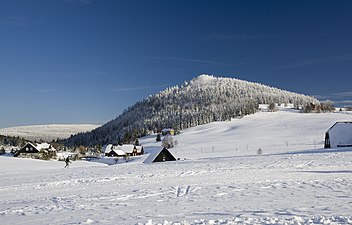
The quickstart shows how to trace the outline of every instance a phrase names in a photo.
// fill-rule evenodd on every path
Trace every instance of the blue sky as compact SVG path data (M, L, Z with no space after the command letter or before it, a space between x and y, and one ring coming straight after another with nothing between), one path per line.
M352 1L344 0L263 1L197 0L152 0L148 1L125 0L0 0L0 76L1 80L0 97L0 127L37 124L70 123L91 123L102 124L117 117L124 109L138 101L169 86L178 85L200 74L211 74L216 76L231 77L258 82L288 90L315 96L322 100L329 99L334 100L337 105L352 105L352 12Z

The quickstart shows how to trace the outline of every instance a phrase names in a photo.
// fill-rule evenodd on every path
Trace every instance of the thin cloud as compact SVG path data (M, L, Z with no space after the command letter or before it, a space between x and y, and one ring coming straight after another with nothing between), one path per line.
M281 66L276 67L279 69L283 69L296 68L308 66L318 64L331 62L330 61L329 59L318 59L316 60L308 60L300 62L293 64L292 64Z
M335 104L333 105L340 106L351 106L352 104L352 100L336 100L332 102Z
M17 16L10 16L0 19L0 25L15 26L19 26L17 27L23 26L23 27L31 25L44 25L49 24L45 21L43 21L33 20L25 17Z
M343 62L352 61L352 53L348 53L346 54L335 56L317 59L310 59L303 61L287 65L281 66L276 67L276 68L281 69L297 68L302 67L318 64L329 63L339 62Z
M10 16L6 18L0 20L0 24L4 25L19 26L25 26L29 24L28 20L23 17L14 16Z
M36 72L32 74L34 75L47 76L61 78L66 78L85 77L100 77L105 76L109 73L105 71L93 70L87 70L85 71L76 71L58 72L52 72L48 71L42 72Z
M57 91L54 89L39 89L35 91L38 93L44 93L42 94L47 93L51 93Z
M323 98L325 100L331 98L331 96L318 94L316 95L311 95L318 99L322 100Z
M213 61L200 59L185 58L175 57L144 57L145 59L160 60L164 60L175 61L191 63L208 65L215 66L228 66L241 65L246 64L241 62L239 63L226 63Z
M134 91L147 90L161 88L169 87L171 85L167 84L160 84L162 85L152 86L147 86L131 87L124 87L116 88L111 91L115 92L127 92Z
M187 69L181 68L177 68L175 69L164 69L156 70L153 72L158 73L166 73L179 72L183 72L187 71Z
M345 92L341 92L326 94L321 95L323 94L312 95L319 99L323 99L336 98L352 98L352 91L347 91Z
M95 76L99 77L108 75L108 72L104 71L94 70L90 70L92 71L82 71L81 74L86 74L86 75L94 77Z
M348 104L352 105L352 100L343 100L338 103L344 104Z
M85 5L89 4L93 2L93 0L58 0L63 3L78 4Z
M333 102L336 105L341 106L352 105L352 99L351 101L352 95L352 91L345 91L347 92L342 92L326 94L321 94L313 95L313 96L321 101L329 100Z
M284 35L270 34L227 34L211 33L213 34L208 34L204 36L204 39L207 41L244 41L260 39L265 39L278 37Z
M132 91L145 90L153 88L150 86L142 86L140 87L125 87L117 88L113 89L113 92L127 92Z
M337 97L352 97L352 91L349 91L345 92L335 93L333 94Z

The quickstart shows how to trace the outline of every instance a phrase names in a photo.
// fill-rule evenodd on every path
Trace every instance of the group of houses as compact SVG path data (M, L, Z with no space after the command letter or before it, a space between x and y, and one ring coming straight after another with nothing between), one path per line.
M15 157L30 158L40 158L40 154L44 155L48 158L52 158L56 156L57 151L56 150L51 144L47 143L35 143L27 142L26 144L17 151L14 154Z
M325 134L324 148L352 147L352 122L337 122L330 128L329 128ZM48 143L35 143L27 142L26 144L14 153L14 157L35 158L40 158L42 154L49 158L53 158L56 157L57 153L56 149L52 145ZM144 155L144 150L143 146L131 145L132 144L121 145L117 145L109 144L102 147L102 154L107 157L126 157ZM150 153L144 162L147 163L169 161L175 161L176 159L170 152L167 148L161 148L160 150L156 150ZM170 129L163 130L163 135L173 135L174 131Z
M26 144L13 154L15 157L28 158L32 158L37 159L41 158L41 154L45 154L50 158L56 157L57 153L56 149L52 145L48 143L35 143L27 142ZM126 157L142 155L144 154L144 150L143 146L129 145L114 145L110 144L104 146L102 150L103 155L107 157ZM161 148L160 150L156 150L149 154L144 163L149 163L169 161L176 161L176 159L167 148Z
M48 158L52 158L56 157L57 153L57 151L51 144L47 143L37 143L27 142L26 144L14 153L15 158L16 157L27 158L41 158L41 154L45 154ZM142 155L144 154L144 150L143 146L127 145L114 145L110 144L103 147L102 152L104 156L113 157L118 157L133 156Z
M116 145L108 144L110 145L105 145L102 150L105 156L110 157L122 157L135 156L142 155L144 154L144 150L143 146L127 145ZM176 159L172 154L167 148L161 148L157 150L155 150L149 154L149 156L145 159L144 163L164 162L167 161L176 161Z

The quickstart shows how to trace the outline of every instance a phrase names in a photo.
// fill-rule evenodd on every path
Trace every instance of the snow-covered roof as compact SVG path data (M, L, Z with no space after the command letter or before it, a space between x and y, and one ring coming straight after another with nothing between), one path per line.
M108 153L111 151L111 150L113 146L112 144L107 144L109 145L104 145L102 148L102 153L105 153L103 154Z
M126 153L124 151L115 149L112 149L112 151L114 151L117 155L122 156L126 155Z
M120 145L116 146L113 146L113 150L120 150L128 154L132 154L133 153L134 145Z
M137 153L141 153L143 148L143 146L135 146L135 147L137 151Z
M351 127L352 125L352 121L339 121L341 122L336 122L334 125L329 128L328 132L332 130L333 129L340 129L344 127Z
M153 163L155 160L159 155L159 153L160 155L162 151L167 151L170 155L172 157L176 160L176 159L171 153L168 149L164 148L157 150L155 150L149 154L149 155L145 160L143 163Z
M38 147L34 144L30 142L27 142L26 146L28 144L35 148L36 149L38 149Z
M40 144L38 143L34 144L30 142L27 142L27 144L31 145L31 146L39 151L43 150L47 150L56 151L56 150L51 144L47 143L40 143Z
M344 122L337 122L326 132L329 134L329 138L330 144L332 148L339 147L349 146L352 145L352 122L348 121Z
M42 148L49 148L50 146L50 144L48 143L43 143L39 144L36 144Z
M153 162L157 156L162 150L163 149L158 149L160 150L155 150L151 152L147 158L145 159L144 163L153 163Z
M36 148L39 150L48 149L53 150L57 150L55 148L50 145L52 144L46 143L42 143L40 144L36 144Z

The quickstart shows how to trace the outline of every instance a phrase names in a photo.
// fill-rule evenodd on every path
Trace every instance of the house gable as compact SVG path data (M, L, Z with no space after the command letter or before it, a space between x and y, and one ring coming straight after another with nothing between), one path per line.
M39 153L39 149L34 145L31 143L29 142L19 150L16 152L14 156L16 157L20 155L21 154L28 154Z
M34 144L30 142L27 142L25 146L24 146L13 155L16 157L20 156L33 157L37 156L40 151L44 151L48 153L51 157L52 156L56 155L56 150L51 144L45 143L38 144Z
M352 147L352 122L337 122L326 132L325 137L325 141L324 148L328 148L347 147Z
M176 161L176 159L171 153L168 149L164 148L163 149L156 151L155 151L151 153L150 154L144 162L145 163L163 162L168 161Z

